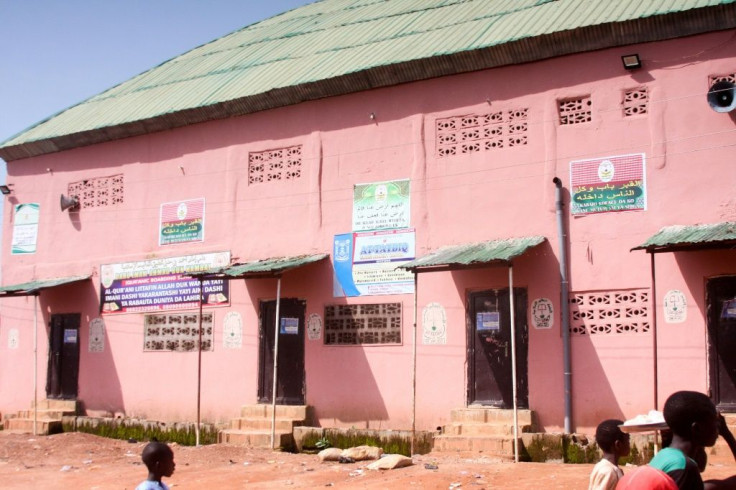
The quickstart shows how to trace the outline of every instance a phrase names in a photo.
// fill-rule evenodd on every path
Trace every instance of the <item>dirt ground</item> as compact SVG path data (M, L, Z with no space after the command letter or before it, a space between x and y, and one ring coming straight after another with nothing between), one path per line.
M474 454L431 454L414 457L414 466L388 471L373 471L365 468L369 462L358 462L349 464L321 463L316 455L282 453L223 444L198 447L172 446L175 454L176 470L172 477L164 480L174 489L243 488L335 488L470 489L511 488L518 489L585 489L592 465L576 465L524 463L515 464ZM49 436L38 436L0 431L0 486L4 489L132 489L146 477L147 471L140 461L140 454L145 444L108 439L81 433L66 433ZM730 455L711 455L704 477L719 478L736 473L736 465ZM437 469L426 469L425 464L437 465Z

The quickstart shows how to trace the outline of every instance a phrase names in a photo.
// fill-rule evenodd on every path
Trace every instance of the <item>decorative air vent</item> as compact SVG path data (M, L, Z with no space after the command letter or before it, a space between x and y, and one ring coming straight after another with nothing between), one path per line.
M648 299L649 295L648 290L642 289L640 290L581 292L573 293L570 300L571 308L571 318L570 333L578 335L618 334L631 333L645 333L650 331Z
M592 121L592 103L590 95L579 98L562 100L558 101L559 116L561 125L570 125L586 123Z
M345 345L368 344L401 344L401 329L402 307L401 303L389 303L387 304L333 305L325 305L325 344Z
M437 156L442 157L454 155L467 154L500 148L527 145L528 117L528 109L519 109L492 113L458 116L436 120L436 128Z
M67 194L71 197L76 197L81 208L103 207L121 204L124 202L124 183L123 174L119 175L90 179L68 184Z
M635 115L646 114L648 111L648 91L646 87L641 87L641 88L630 90L625 92L622 104L624 117L634 116Z
M198 350L199 340L199 313L186 313L184 314L156 314L144 315L144 351L167 351L186 352ZM202 318L202 351L209 351L213 350L212 342L214 317L213 313L203 313Z
M301 177L302 163L302 145L295 146L259 152L253 152L249 154L249 185L266 182L297 179Z

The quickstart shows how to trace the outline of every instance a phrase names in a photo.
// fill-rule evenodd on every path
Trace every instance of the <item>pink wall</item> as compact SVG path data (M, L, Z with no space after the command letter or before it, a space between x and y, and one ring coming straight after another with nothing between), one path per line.
M87 353L87 325L98 314L99 265L228 250L235 263L284 255L331 252L333 235L350 231L353 184L411 178L411 225L416 228L418 257L443 245L530 235L545 235L549 241L515 262L514 285L527 288L529 300L551 298L557 314L552 330L529 329L529 403L546 430L560 429L564 417L558 250L552 178L557 175L569 191L569 161L636 153L646 154L648 211L606 213L569 218L571 289L578 292L650 288L649 255L629 250L666 225L736 220L736 174L732 171L734 117L713 112L704 101L710 75L734 72L733 31L628 47L384 88L12 162L8 166L9 180L15 187L8 204L37 202L42 207L37 254L11 256L12 206L4 214L3 280L6 285L36 279L94 273L91 284L42 293L44 313L82 312L80 395L86 407L169 421L195 418L197 354L142 352L142 314L106 316L107 334L104 353ZM412 295L342 299L332 297L332 271L326 262L285 274L282 295L307 300L307 313L323 316L325 304L399 302L403 303L403 345L328 346L306 339L306 397L321 425L403 429L411 425ZM429 430L448 421L450 410L466 405L466 299L469 291L508 286L506 267L447 273L424 273L419 278L418 306L440 302L448 315L447 344L417 346L417 425ZM574 425L589 429L604 417L632 417L651 408L651 333L572 337ZM204 420L223 421L235 416L241 404L256 403L258 355L258 301L275 298L275 280L232 281L230 307L216 310L215 350L203 354L202 412ZM659 254L657 307L668 288L686 291L691 308L686 324L661 326L660 398L678 387L707 390L706 340L703 314L705 277L736 272L736 261L731 253ZM436 120L448 117L528 108L528 145L439 158L436 146ZM0 305L0 411L22 409L33 396L27 383L31 369L27 329L32 326L31 300L6 298ZM200 197L206 198L205 243L158 246L159 204ZM60 212L57 201L70 182L123 173L125 189L124 205ZM248 152L255 152L303 144L300 179L248 186ZM594 105L591 123L560 126L556 100L589 94ZM222 349L222 317L233 310L243 317L244 336L242 349ZM622 92L642 86L649 88L649 114L624 118L621 109ZM620 55L638 51L645 68L628 73L620 67ZM7 327L23 328L20 348L7 349ZM45 381L45 357L40 353L41 395ZM670 374L685 359L693 369ZM47 349L45 326L40 328L43 347Z

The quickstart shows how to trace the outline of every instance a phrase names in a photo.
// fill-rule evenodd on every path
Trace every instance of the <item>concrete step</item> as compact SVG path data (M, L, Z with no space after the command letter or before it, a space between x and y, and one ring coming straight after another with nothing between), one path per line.
M302 421L306 420L307 416L307 405L276 405L276 419L288 419ZM257 404L255 405L248 405L241 407L241 418L272 418L273 408L271 405L263 404Z
M53 410L39 409L36 416L40 419L48 419L61 420L63 416L70 415L74 415L74 412L68 412L61 410ZM17 412L17 418L34 418L34 412L31 408L31 410L22 410Z
M465 452L482 453L505 458L512 458L514 455L514 450L513 437L493 436L465 436L441 435L435 437L434 442L433 452ZM521 439L518 444L521 445Z
M480 436L514 436L514 430L513 424L487 423L452 423L443 427L443 434L447 435ZM518 430L519 434L526 432L533 432L533 427L530 425L519 425Z
M236 419L231 419L230 429L248 431L270 431L272 419L270 418L240 418ZM277 418L274 423L276 432L282 432L291 433L295 425L304 422L285 419L279 419Z
M33 418L9 418L4 421L4 430L33 433L34 422ZM61 420L44 420L38 419L36 422L36 434L45 435L59 433L63 431Z
M271 448L271 431L247 431L228 429L220 432L218 436L218 442L258 448ZM275 446L284 448L293 446L293 436L291 432L276 432L275 437Z
M48 399L38 400L38 409L49 410L58 410L66 412L71 412L71 414L76 414L78 409L78 404L77 400L66 400ZM31 408L34 408L34 403L31 401Z
M514 411L509 409L503 409L473 406L465 408L451 410L451 421L455 423L498 423L513 424ZM531 410L527 409L521 409L516 412L519 426L533 425L533 415Z

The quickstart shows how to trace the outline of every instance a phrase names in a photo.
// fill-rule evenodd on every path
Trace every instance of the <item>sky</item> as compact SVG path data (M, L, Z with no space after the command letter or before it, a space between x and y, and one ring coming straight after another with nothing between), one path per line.
M191 49L258 21L311 2L311 0L0 0L0 16L3 26L0 41L0 143L42 120ZM6 183L5 161L0 160L0 183Z

